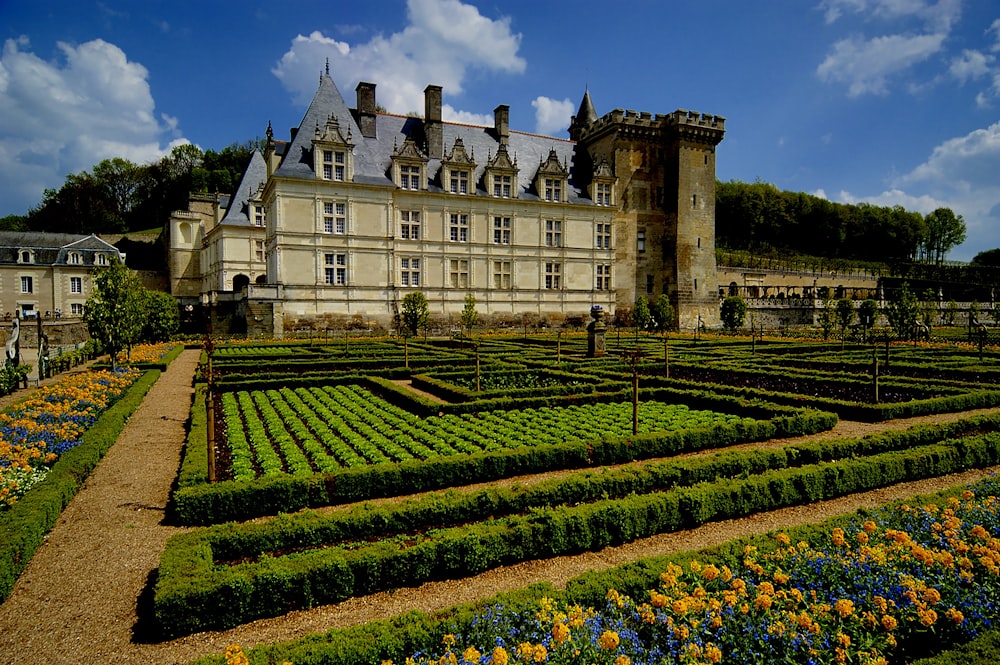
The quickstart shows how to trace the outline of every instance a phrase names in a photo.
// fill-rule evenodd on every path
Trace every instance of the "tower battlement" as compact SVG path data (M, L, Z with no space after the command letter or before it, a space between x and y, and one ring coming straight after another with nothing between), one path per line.
M668 114L654 114L646 111L626 110L617 108L592 122L583 132L589 139L613 129L624 129L631 135L646 132L653 133L672 128L687 139L716 144L721 141L725 131L725 120L723 116L681 109Z

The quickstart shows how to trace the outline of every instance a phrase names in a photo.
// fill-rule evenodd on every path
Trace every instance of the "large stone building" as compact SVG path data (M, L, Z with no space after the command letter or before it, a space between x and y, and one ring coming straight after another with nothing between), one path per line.
M92 272L95 267L108 265L112 260L124 261L125 257L117 248L97 236L39 232L0 232L0 310L4 319L9 320L13 317L30 318L40 315L45 318L82 318L85 303L92 290Z
M714 244L715 149L724 136L724 118L681 110L664 115L615 110L599 118L586 92L566 140L511 130L507 105L495 108L493 126L482 127L442 121L442 88L427 85L423 118L379 112L373 83L358 83L355 108L349 108L327 70L299 126L286 142L275 140L269 124L264 155L255 154L236 193L228 202L212 196L173 216L170 225L170 268L173 293L189 305L234 302L252 331L279 334L300 326L347 319L391 325L406 294L420 290L428 299L432 317L459 316L468 293L475 297L480 317L550 317L584 314L597 304L609 311L631 306L639 294L653 299L666 292L674 305L680 326L717 325L719 314Z

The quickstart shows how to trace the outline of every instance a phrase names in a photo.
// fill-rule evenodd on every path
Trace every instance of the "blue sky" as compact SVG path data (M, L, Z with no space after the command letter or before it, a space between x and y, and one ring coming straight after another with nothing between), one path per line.
M713 3L666 0L573 1L537 0L324 0L247 1L0 0L0 215L22 214L39 203L44 189L60 187L67 174L89 170L102 159L119 155L140 163L156 160L180 142L216 149L263 135L269 120L280 140L299 122L328 57L334 79L351 107L358 80L376 82L378 102L393 112L422 111L422 92L427 83L443 86L446 119L490 125L497 104L509 104L511 128L561 137L587 88L600 115L618 107L661 114L684 108L726 116L727 133L717 157L720 180L764 181L838 201L898 205L925 213L944 205L965 217L969 239L948 257L967 260L983 249L1000 247L1000 6L993 0L717 0Z

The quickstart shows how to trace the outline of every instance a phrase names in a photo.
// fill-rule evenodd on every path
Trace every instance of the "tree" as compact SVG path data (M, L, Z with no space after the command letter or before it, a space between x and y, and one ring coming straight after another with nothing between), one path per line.
M638 335L639 330L645 330L649 328L652 321L652 316L648 301L645 296L640 295L636 300L633 312L633 320L636 330L636 334Z
M919 314L919 304L916 296L909 288L905 281L889 298L885 313L889 324L900 339L907 339L914 333Z
M144 323L141 338L146 341L157 342L169 340L179 330L179 313L177 301L170 294L160 291L147 290L145 294L145 312Z
M742 328L747 310L747 306L744 300L738 296L728 296L722 302L720 315L724 328L730 332L734 332Z
M927 231L925 246L927 256L934 259L935 263L940 263L951 249L965 241L966 237L966 228L964 220L960 215L956 216L952 210L947 208L939 208L925 216Z
M461 322L462 326L470 336L478 318L478 314L476 310L476 300L473 294L466 294L465 303L461 315Z
M855 314L854 302L849 299L843 298L836 302L836 316L839 327L840 325L842 337L845 334L847 329L853 321Z
M674 327L675 312L668 295L662 293L654 302L651 308L651 314L657 331L662 333L666 332Z
M428 301L422 292L412 292L405 296L402 301L401 324L403 334L408 337L412 336L416 336L419 330L427 325L429 317Z
M937 321L938 311L938 305L936 297L932 289L926 289L922 295L921 300L921 313L920 318L922 323L929 327L934 326Z
M1000 267L1000 248L996 248L977 253L973 258L971 262L973 265L991 267Z
M823 307L820 311L820 325L823 331L824 339L828 339L836 324L837 318L836 302L832 299L828 298L824 300Z
M109 266L96 269L93 275L93 290L85 305L84 318L91 336L101 342L111 357L113 367L117 367L117 356L119 352L130 349L140 338L145 311L145 290L136 274L117 259L113 259Z

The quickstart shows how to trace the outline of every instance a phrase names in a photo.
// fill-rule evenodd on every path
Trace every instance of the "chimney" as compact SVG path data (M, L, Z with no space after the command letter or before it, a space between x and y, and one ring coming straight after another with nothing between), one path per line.
M439 159L443 157L442 97L442 87L437 85L428 85L425 89L425 111L424 124L427 153L429 157Z
M376 109L375 84L366 82L359 82L356 88L357 104L358 122L362 136L366 138L377 138L376 121Z
M499 142L506 145L509 138L509 106L501 104L494 109L495 125L495 129Z

